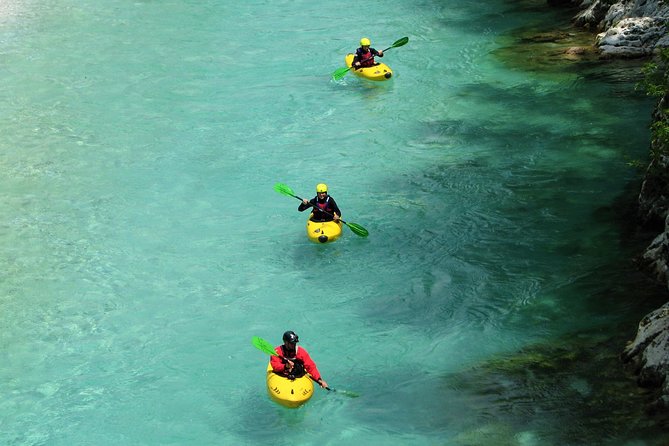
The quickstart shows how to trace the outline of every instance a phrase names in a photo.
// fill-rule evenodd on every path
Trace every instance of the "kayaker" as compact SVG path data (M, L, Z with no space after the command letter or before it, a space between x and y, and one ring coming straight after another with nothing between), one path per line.
M305 372L309 374L313 380L317 382L322 388L327 388L328 386L326 381L322 379L316 365L306 350L297 346L299 339L294 331L286 331L283 335L283 345L278 346L274 349L279 356L271 356L270 362L274 372L286 376L290 379L298 378L304 376Z
M315 222L338 221L340 220L341 212L333 198L328 195L328 188L326 184L321 183L316 186L316 197L312 198L311 200L303 199L297 210L301 212L311 207L313 208L313 214L310 219Z
M352 65L355 69L365 67L370 67L375 65L374 56L383 57L383 51L378 51L375 49L370 47L371 43L369 38L364 37L360 41L361 47L357 49L353 60Z

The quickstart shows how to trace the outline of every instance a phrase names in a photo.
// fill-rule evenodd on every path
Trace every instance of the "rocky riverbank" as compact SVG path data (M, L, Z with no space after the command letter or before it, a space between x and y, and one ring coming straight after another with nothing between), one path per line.
M573 20L575 25L597 33L594 46L599 58L653 58L661 49L669 47L669 3L662 0L625 0L621 1L603 0L548 0L550 5L573 7L578 11ZM646 170L639 198L638 209L639 225L646 228L657 227L659 233L640 258L640 266L669 288L669 156L665 155L669 150L661 138L653 138L651 144L651 161ZM638 376L638 385L658 391L650 409L669 411L669 302L642 318L635 339L628 344L621 355L623 361ZM669 122L667 111L669 100L666 96L659 101L653 114L653 122Z
M659 49L669 46L669 37L667 33L667 20L669 16L669 5L662 0L627 0L615 2L611 0L584 0L570 3L578 5L580 11L574 18L574 24L579 27L586 28L597 32L596 45L602 57L649 57Z

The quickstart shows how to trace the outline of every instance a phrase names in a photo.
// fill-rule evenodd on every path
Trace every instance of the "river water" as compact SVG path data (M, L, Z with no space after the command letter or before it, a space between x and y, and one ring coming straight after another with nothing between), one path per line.
M568 15L536 1L371 1L365 2L142 0L5 0L0 3L0 170L0 444L11 445L246 445L267 444L468 445L665 444L661 423L643 417L644 394L616 357L634 335L637 321L664 298L631 264L643 246L625 227L625 206L638 190L639 172L629 165L646 158L652 101L634 89L638 64L577 64L570 61L551 69L513 43L518 29L568 23ZM264 387L266 356L250 344L253 335L277 344L287 329L295 330L335 393L321 390L301 409L286 409L270 401ZM300 196L313 197L315 184L326 181L347 222L363 225L371 235L362 239L346 228L343 238L331 245L312 245L303 234L306 215L296 212L298 201L272 191L276 182L286 183ZM397 74L390 82L369 84L350 74L338 83L329 78L363 35L379 50L408 35L409 44L388 51L384 60Z

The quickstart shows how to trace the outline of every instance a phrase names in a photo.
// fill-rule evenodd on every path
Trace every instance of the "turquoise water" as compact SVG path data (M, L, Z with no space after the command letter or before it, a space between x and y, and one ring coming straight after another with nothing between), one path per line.
M577 368L515 381L488 364L533 346L553 345L571 337L594 341L613 356L633 337L637 321L659 301L654 291L629 262L640 248L628 241L616 209L619 198L638 185L638 173L626 164L646 156L651 102L634 91L634 66L612 71L569 66L554 72L525 71L495 57L507 33L527 23L553 23L565 16L532 2L415 1L374 0L365 4L373 17L361 21L359 2L253 1L27 1L4 1L0 7L0 129L0 249L0 445L129 444L405 444L409 445L514 444L650 444L661 429L651 422L620 425L620 408L592 396L604 378L592 368L597 349ZM278 343L286 329L295 330L332 388L359 393L359 399L318 390L308 405L294 411L276 405L265 395L265 355L250 344L253 335ZM347 220L370 230L366 240L349 231L333 245L319 246L308 243L297 200L273 192L275 182L287 183L299 196L312 196L315 183L327 181ZM406 34L410 44L389 51L384 59L397 74L389 83L368 84L351 75L336 84L329 77L364 34L381 50ZM632 394L636 387L614 360L610 367Z

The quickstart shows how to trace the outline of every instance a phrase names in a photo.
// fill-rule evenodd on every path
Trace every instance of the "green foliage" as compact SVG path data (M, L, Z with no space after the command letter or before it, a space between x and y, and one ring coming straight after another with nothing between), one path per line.
M658 60L647 63L642 69L644 77L637 87L644 90L647 95L662 98L654 116L654 121L651 127L651 160L659 161L662 156L669 154L669 109L665 108L669 100L669 48L665 48L660 53Z
M669 91L669 48L661 50L659 60L650 62L644 65L642 72L644 78L638 85L638 87L644 90L649 96L662 97Z
M659 114L651 126L651 159L656 160L660 158L663 155L669 154L669 122L667 114L669 110L664 109L660 115Z
M639 159L631 159L626 162L627 166L639 171L639 172L643 172L646 168L647 167L644 161L643 161Z

